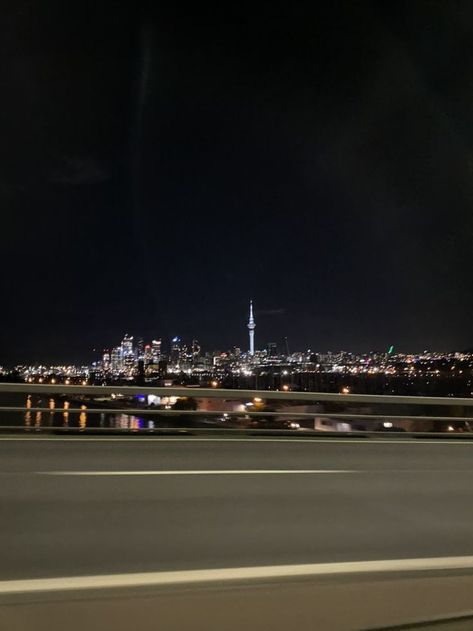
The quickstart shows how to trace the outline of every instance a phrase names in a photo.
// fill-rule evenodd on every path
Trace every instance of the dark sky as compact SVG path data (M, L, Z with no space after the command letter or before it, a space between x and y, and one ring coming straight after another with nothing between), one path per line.
M302 3L269 4L263 9L230 2L208 11L198 2L191 13L179 4L174 13L157 3L37 2L18 0L3 10L0 127L0 188L2 215L2 243L0 364L21 361L92 360L96 350L117 343L125 332L168 340L170 336L197 337L207 349L245 346L248 299L255 300L257 347L288 336L291 348L370 350L393 344L400 350L459 349L473 346L473 3L466 1L332 2L305 10Z

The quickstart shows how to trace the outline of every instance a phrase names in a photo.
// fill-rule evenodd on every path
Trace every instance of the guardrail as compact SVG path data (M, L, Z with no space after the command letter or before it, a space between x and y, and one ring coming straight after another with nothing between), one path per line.
M235 390L215 388L129 386L106 386L16 383L0 383L0 415L0 429L62 431L85 430L156 432L173 429L199 430L199 423L207 429L213 423L220 428L226 427L248 431L267 430L304 430L305 434L345 434L354 432L364 434L399 431L409 435L473 436L473 398L429 397L259 390ZM145 398L150 395L162 398L192 399L196 401L195 409L178 409L147 406L117 404L120 398L129 400L138 396ZM122 417L119 426L106 423L114 414L148 419L147 423L134 421L127 426ZM25 405L6 405L12 396L24 397ZM44 394L53 397L49 406L41 405ZM89 418L102 416L99 424ZM18 422L18 414L24 415L22 424ZM215 409L215 399L223 404ZM44 422L43 415L47 415L48 423ZM75 414L80 418L73 422ZM168 427L162 419L168 419ZM419 430L421 423L426 427ZM286 422L293 424L285 427Z
M128 396L153 394L157 396L167 396L230 399L241 399L259 397L269 400L314 401L325 401L353 403L382 403L424 405L458 405L473 407L473 398L435 397L392 395L345 394L320 392L265 390L253 390L170 386L162 387L138 386L107 386L48 384L0 383L0 392L19 393L80 394L98 396L109 395L118 393Z

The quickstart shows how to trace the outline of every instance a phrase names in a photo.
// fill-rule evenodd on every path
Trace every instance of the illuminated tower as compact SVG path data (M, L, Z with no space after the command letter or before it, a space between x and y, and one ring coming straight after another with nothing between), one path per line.
M249 330L249 351L250 355L254 356L254 330L256 326L253 313L253 304L251 300L250 302L249 320L247 326Z

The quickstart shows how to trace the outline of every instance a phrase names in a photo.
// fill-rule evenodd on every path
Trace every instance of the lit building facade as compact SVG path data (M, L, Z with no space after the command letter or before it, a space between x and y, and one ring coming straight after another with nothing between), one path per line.
M158 364L161 359L162 353L161 349L162 345L161 339L154 339L153 341L152 339L151 347L152 363L157 364Z

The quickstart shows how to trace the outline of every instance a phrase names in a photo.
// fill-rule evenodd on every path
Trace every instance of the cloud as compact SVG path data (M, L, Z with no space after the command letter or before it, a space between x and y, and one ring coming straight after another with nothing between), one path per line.
M73 186L88 183L95 183L105 181L111 176L106 170L96 159L89 157L64 157L60 166L53 171L50 178L52 182Z

